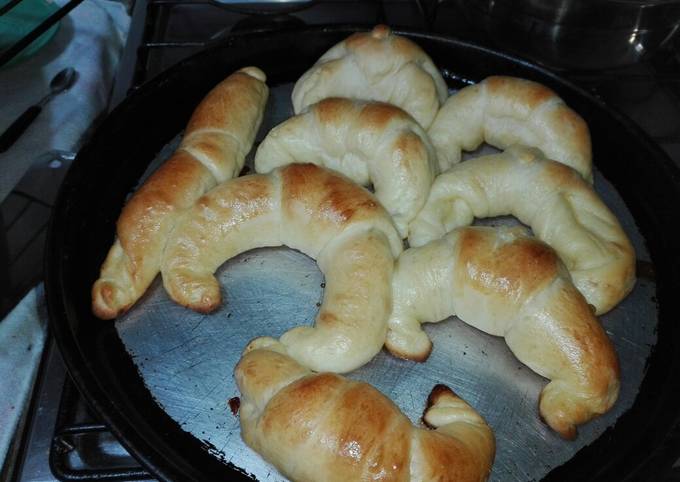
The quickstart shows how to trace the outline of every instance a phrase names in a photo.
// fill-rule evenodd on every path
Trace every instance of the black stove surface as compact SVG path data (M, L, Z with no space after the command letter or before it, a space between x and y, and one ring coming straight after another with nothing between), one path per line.
M211 0L138 0L134 7L128 43L121 62L111 102L111 108L145 82L184 58L228 37L230 33L246 30L276 30L323 24L349 24L369 27L384 22L396 29L402 28L448 35L497 48L492 39L466 22L458 2L406 0L398 1L336 1L218 3ZM29 481L74 480L148 480L152 479L91 413L69 379L57 350L52 342L46 350L21 443L12 469L5 472L9 480ZM631 66L595 71L561 71L562 75L585 88L635 121L680 165L680 40L667 44L643 62ZM58 168L61 177L71 158L63 155L58 166L48 162L33 168L21 185L2 205L0 220L4 226L5 236L0 236L0 260L10 268L30 248L32 269L22 268L23 279L15 277L1 302L10 307L41 276L42 238L55 191L39 189L41 180L50 175L54 180L54 168ZM29 211L43 213L40 225L22 238L16 231ZM670 480L680 480L680 475L671 475Z

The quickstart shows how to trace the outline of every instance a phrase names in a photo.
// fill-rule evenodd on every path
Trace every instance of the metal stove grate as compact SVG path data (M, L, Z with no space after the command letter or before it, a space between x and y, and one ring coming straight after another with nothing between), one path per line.
M49 463L52 471L59 480L70 481L86 481L90 480L105 481L123 481L153 480L152 476L123 448L105 425L96 421L71 380L67 377L64 385L56 422L55 430L50 449Z
M147 19L143 37L138 49L138 59L132 83L132 90L151 77L186 57L226 38L231 33L241 31L273 31L322 24L342 24L373 25L387 21L382 0L362 1L358 0L285 2L256 2L245 4L224 3L211 0L148 0L145 14ZM418 27L424 26L424 20L416 15L410 25ZM198 17L192 21L186 21L187 14Z

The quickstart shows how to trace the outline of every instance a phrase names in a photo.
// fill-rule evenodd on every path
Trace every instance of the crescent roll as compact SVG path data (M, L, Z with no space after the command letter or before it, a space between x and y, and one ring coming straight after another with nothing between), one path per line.
M306 107L328 97L343 97L386 102L398 106L410 114L424 128L428 128L448 94L447 86L439 71L430 58L422 49L410 40L393 34L387 25L378 25L370 32L356 33L331 48L296 82L292 95L293 110L297 115Z
M410 227L410 246L420 246L443 235L454 228L471 224L475 217L480 218L512 214L534 230L535 235L555 249L569 271L575 285L599 314L609 311L631 291L635 282L635 255L632 245L616 218L586 181L572 169L560 163L546 159L538 150L515 146L500 154L480 157L458 164L438 177L434 182L427 202Z
M350 371L369 361L383 346L392 302L391 285L394 260L402 250L402 242L388 214L372 194L343 176L310 164L292 164L265 175L257 174L235 178L218 186L202 197L183 216L168 239L161 266L164 286L173 300L194 310L208 312L219 306L221 298L219 283L213 274L218 267L233 256L254 248L285 245L298 250L315 259L325 276L325 293L314 327L298 327L285 333L281 339L292 357L310 369L340 372Z
M377 198L391 215L402 237L407 237L409 223L424 205L437 169L435 153L425 132L415 120L399 108L385 103L358 101L340 98L328 98L307 108L305 112L284 122L272 130L260 145L255 158L255 168L257 172L266 173L277 167L296 162L313 163L341 172L355 182L365 186L372 184Z
M251 148L262 118L268 95L265 73L255 67L246 67L229 76L210 91L194 111L178 149L139 189L126 204L117 222L117 237L102 266L100 276L92 288L92 308L95 315L103 319L112 319L129 309L144 293L159 271L161 255L167 238L181 212L194 204L198 198L218 183L238 175Z
M616 401L619 390L619 364L613 345L583 297L573 285L566 270L554 251L544 243L526 234L523 228L466 227L458 229L421 247L408 249L398 258L394 278L394 308L390 317L386 347L397 356L423 361L429 355L432 344L419 324L426 322L438 322L452 315L489 334L504 337L509 347L519 360L550 381L542 391L539 403L540 414L549 426L568 439L576 437L576 426L606 412Z
M235 378L241 394L240 419L243 440L289 479L297 482L400 481L481 482L488 477L495 454L495 442L493 432L477 412L445 386L437 385L429 397L423 420L432 430L415 427L390 400L370 385L329 373L314 374L286 355L285 348L272 339L260 338L250 343L235 370Z
M498 148L503 149L519 144L538 148L549 158L574 168L587 180L592 183L592 158L590 134L586 122L571 109L553 91L538 83L514 77L492 76L479 83L462 89L448 98L437 115L428 132L437 152L441 170L446 170L461 160L461 150L474 150L484 141Z

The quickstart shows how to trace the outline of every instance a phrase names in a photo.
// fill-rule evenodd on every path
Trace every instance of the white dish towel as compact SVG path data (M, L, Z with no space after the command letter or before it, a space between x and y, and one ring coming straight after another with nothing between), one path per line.
M43 286L41 284L29 292L27 296L20 302L4 320L0 321L0 468L2 467L20 418L29 401L35 376L44 346L47 318Z

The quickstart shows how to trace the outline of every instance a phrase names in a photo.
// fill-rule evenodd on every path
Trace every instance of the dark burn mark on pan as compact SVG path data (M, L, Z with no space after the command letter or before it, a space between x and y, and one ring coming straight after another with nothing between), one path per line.
M232 397L232 398L228 400L228 404L231 411L234 416L238 414L240 406L240 398L238 397Z

